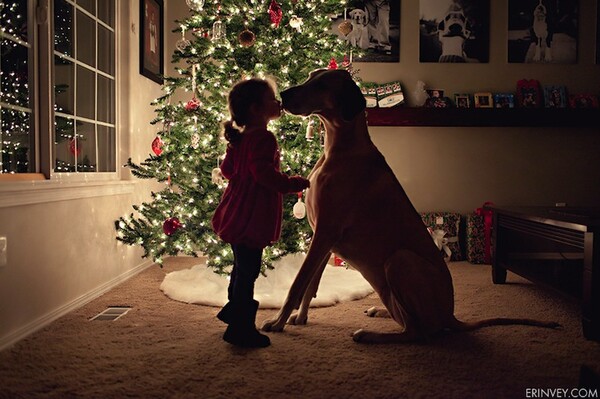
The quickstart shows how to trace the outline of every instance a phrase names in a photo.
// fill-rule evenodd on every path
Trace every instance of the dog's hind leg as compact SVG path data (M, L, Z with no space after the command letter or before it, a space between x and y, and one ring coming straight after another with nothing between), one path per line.
M292 314L288 320L288 324L297 325L305 325L307 322L310 303L316 296L321 278L327 264L327 262L331 255L330 252L323 260L321 265L315 274L311 281L309 286L304 295L302 302L298 311Z
M285 325L293 310L299 308L307 290L322 264L327 259L333 244L334 237L338 237L338 234L332 233L335 230L329 229L321 230L317 227L312 239L307 255L289 290L288 295L282 307L274 318L266 320L262 326L262 330L267 331L283 331ZM321 231L327 231L327 234L319 233Z
M445 264L440 257L440 263L431 262L414 252L407 250L399 250L387 260L384 267L385 273L385 282L388 286L376 288L380 298L391 316L404 330L398 333L383 333L361 330L355 331L353 338L356 342L369 343L387 343L416 341L441 330L449 317L453 317L453 292L450 274Z

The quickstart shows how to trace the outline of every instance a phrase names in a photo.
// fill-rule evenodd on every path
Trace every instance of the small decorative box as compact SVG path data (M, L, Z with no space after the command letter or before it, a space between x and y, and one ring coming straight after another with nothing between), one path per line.
M445 257L452 261L457 261L462 260L462 256L459 239L461 215L459 213L445 212L428 212L419 214L432 236L432 238L440 250L445 253Z

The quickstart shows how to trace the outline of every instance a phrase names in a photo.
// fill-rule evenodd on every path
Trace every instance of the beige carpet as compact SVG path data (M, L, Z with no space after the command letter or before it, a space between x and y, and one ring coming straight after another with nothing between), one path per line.
M194 266L198 260L189 258L174 258L166 261L164 269L152 267L96 300L60 319L0 354L0 398L420 398L525 398L527 388L573 388L578 386L581 365L588 365L597 370L600 366L600 343L584 340L580 328L580 311L577 303L533 285L511 274L507 285L496 286L491 283L489 266L452 263L450 268L455 280L457 316L463 319L498 316L529 317L558 321L565 327L559 331L519 326L492 327L469 333L444 335L425 343L381 346L354 344L349 335L359 327L392 332L397 328L392 320L367 318L362 311L380 302L375 295L332 307L312 309L307 326L288 326L284 333L270 333L272 347L259 350L245 350L232 347L220 340L224 327L215 317L218 308L187 304L169 299L158 289L166 272ZM128 305L134 308L117 321L89 321L92 317L112 305ZM259 310L259 321L274 314L275 310Z

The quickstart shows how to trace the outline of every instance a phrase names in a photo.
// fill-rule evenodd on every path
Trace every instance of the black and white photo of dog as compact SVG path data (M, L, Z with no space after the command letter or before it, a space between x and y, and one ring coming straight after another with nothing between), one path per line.
M489 58L489 0L420 0L420 62L456 63L477 62L488 62Z
M543 59L547 62L551 62L552 58L551 51L552 35L550 31L547 19L547 8L543 5L543 0L539 0L539 4L535 8L533 12L532 37L535 41L534 45L535 47L533 58L533 62L539 62Z
M387 0L350 0L344 14L336 16L332 22L332 28L342 40L346 41L351 47L357 49L353 57L353 61L360 62L399 62L399 36L400 2ZM346 36L336 28L345 20L352 25L352 29Z
M348 13L349 19L351 22L352 27L352 31L347 35L346 40L352 47L358 47L364 50L368 49L369 47L368 17L366 9L359 9L357 8L352 10Z
M577 63L578 24L578 0L509 0L508 41L508 61L512 63Z

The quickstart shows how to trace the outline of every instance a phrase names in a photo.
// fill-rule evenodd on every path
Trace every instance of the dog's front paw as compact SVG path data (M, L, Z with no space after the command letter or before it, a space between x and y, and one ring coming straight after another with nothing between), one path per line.
M290 316L288 320L288 324L293 325L306 325L308 317L305 315L300 314L300 312L295 312Z
M261 330L268 332L282 332L284 328L284 323L280 323L277 319L269 319L264 321L261 327Z
M390 317L389 312L384 308L379 308L374 306L364 311L369 317Z
M362 329L359 329L352 334L352 339L356 342L363 342L365 341L365 337L369 334L366 330Z

